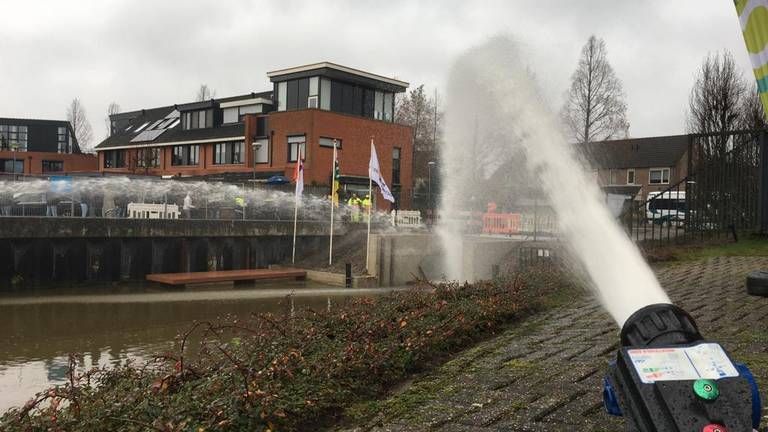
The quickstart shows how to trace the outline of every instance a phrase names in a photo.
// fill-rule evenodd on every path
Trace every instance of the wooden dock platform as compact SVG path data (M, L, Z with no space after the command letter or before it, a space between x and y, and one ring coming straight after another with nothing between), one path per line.
M305 279L307 271L287 268L279 269L262 269L240 270L201 272L177 273L151 274L145 276L147 280L175 286L182 285L192 285L226 283L231 283L235 281L249 281L275 279Z

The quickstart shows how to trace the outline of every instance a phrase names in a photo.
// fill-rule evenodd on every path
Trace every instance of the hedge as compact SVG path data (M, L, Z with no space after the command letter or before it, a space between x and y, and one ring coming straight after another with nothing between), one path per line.
M7 431L280 431L316 430L335 421L345 408L357 402L381 397L393 385L479 339L491 336L512 321L541 307L547 295L567 285L558 274L546 271L534 271L500 280L470 284L445 283L434 285L427 284L377 297L352 300L333 311L304 310L292 315L255 314L244 319L230 318L215 322L196 322L181 336L175 352L162 355L147 364L128 363L120 366L77 373L76 356L72 355L68 383L40 392L22 407L10 410L0 417L0 429ZM191 353L192 339L201 345Z

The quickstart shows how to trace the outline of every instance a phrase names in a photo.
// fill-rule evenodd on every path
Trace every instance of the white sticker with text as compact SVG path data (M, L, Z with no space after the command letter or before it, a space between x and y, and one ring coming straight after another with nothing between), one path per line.
M738 372L720 345L715 343L703 343L695 346L682 348L662 348L634 349L628 350L629 356L642 382L648 384L660 381L709 379L716 379L739 376Z

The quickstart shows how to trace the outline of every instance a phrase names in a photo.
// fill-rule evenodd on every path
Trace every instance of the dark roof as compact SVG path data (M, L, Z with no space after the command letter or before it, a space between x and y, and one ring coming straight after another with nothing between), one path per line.
M29 125L58 125L69 124L68 120L57 120L39 119L17 118L8 118L0 117L0 124L11 124L20 126Z
M259 92L258 93L254 92L246 94L233 96L222 98L216 98L200 102L199 101L185 102L164 107L149 109L143 109L118 113L110 115L110 119L127 118L133 118L139 115L143 115L147 111L162 109L177 109L181 107L191 106L198 104L202 104L206 106L210 106L210 102L218 103L255 98L262 98L272 100L272 91Z
M223 98L218 98L214 100L220 103L224 102L228 102L246 99L259 98L267 99L272 100L272 93L271 89L270 91L259 92L257 93L255 92L247 94Z
M201 102L195 102L179 105L172 105L156 108L139 110L121 113L110 116L111 120L122 120L126 122L121 125L121 130L110 136L96 146L98 150L119 147L132 147L161 145L166 143L232 138L244 136L245 128L243 123L219 125L213 127L189 130L183 130L180 122L173 127L166 130L153 139L146 141L133 141L144 129L137 133L136 130L146 123L152 124L167 117L175 111L179 111L200 108L217 107L219 103L258 98L271 99L272 91L252 93L219 99L213 99Z
M665 167L672 167L682 158L688 148L689 139L687 135L655 137L605 141L580 144L585 156L595 168L609 169Z
M110 136L95 147L100 150L109 148L129 146L135 147L142 146L153 146L170 143L203 140L231 138L244 136L245 130L243 123L239 123L209 128L187 130L183 130L180 124L173 128L168 130L155 139L150 141L142 142L134 142L130 141L138 134L127 132L123 132ZM140 122L133 122L130 124L144 124Z
M271 82L280 82L290 80L319 76L332 79L361 85L367 87L392 92L405 92L410 83L353 68L329 62L322 62L307 65L272 71L268 72L267 75Z

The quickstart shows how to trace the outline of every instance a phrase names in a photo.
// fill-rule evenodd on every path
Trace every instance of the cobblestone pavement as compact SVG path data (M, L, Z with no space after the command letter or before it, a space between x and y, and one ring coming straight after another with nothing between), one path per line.
M609 360L613 357L618 345L618 327L594 300L578 300L528 319L515 328L464 352L432 373L419 378L394 396L378 405L379 414L365 426L349 430L358 432L413 431L623 431L623 421L603 413L601 396L602 381ZM768 299L747 296L744 286L746 275L751 269L768 268L768 257L722 257L661 267L656 274L674 302L693 314L705 338L720 342L734 357L750 366L765 397L768 386L768 326Z

